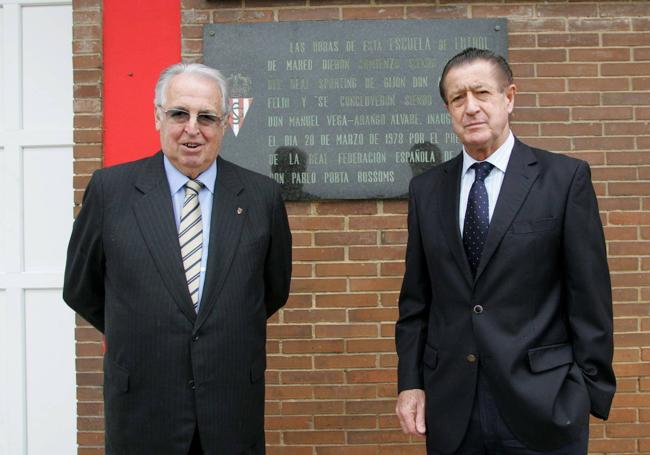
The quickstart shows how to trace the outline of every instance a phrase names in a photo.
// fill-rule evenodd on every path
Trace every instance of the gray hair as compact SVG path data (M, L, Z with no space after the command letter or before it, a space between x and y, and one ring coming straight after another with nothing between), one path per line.
M228 101L228 89L227 82L221 72L209 66L197 63L177 63L166 68L161 72L155 88L155 95L154 102L155 106L163 106L165 102L165 93L171 79L177 75L186 73L199 75L215 82L220 89L221 97L221 104L222 114L228 113L229 108Z

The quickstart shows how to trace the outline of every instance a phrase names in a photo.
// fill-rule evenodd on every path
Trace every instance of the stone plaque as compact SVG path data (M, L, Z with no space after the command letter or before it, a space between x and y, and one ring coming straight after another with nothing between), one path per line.
M438 81L445 62L466 47L486 48L507 57L507 23L505 19L459 20L323 21L206 25L204 31L204 63L220 70L229 80L232 117L221 151L224 157L247 168L272 177L282 185L286 200L406 198L410 178L460 153L461 147L451 128L450 119L438 93Z

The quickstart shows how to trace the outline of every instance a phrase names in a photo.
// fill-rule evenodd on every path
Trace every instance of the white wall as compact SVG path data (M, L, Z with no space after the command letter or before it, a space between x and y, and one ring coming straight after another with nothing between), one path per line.
M74 316L60 298L66 246L71 227L73 214L72 167L72 9L69 1L0 0L0 326L0 455L76 454L76 426Z

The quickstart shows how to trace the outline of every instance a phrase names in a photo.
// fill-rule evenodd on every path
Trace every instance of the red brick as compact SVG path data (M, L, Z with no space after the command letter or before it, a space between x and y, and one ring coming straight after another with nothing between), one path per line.
M405 245L407 242L408 233L404 229L399 231L381 231L380 236L381 236L380 243L386 245Z
M316 279L293 279L291 283L291 292L338 292L345 291L347 287L345 279L338 279L318 278Z
M349 219L349 230L368 229L395 229L406 228L406 217L398 215L386 215L382 216L351 216Z
M377 276L378 273L377 268L377 264L371 263L338 263L334 264L316 264L316 275L320 277L333 276L351 277L354 276Z
M377 231L356 231L354 232L318 232L314 234L315 244L318 245L377 245Z
M596 93L551 93L547 94L540 94L538 97L540 106L595 106L601 104L601 95Z
M347 414L367 414L371 415L382 414L394 414L395 402L395 398L386 400L366 401L367 400L359 401L346 401L346 408Z
M280 369L284 370L289 369L311 369L313 365L312 358L311 356L298 356L294 355L290 356L270 355L267 358L267 369Z
M471 8L473 17L509 17L510 20L512 16L534 17L534 5L489 5L485 6L479 5L475 5Z
M525 34L517 34L510 31L509 34L509 45L510 49L521 48L529 48L536 47L536 35L524 33Z
M344 402L336 400L324 401L321 400L317 401L308 401L285 402L281 403L282 414L287 415L311 415L334 414L339 414L343 412L344 408Z
M376 369L358 370L351 370L346 372L346 378L347 382L352 384L357 383L386 383L384 382L396 383L397 379L397 372L394 368L388 369Z
M403 259L405 255L405 247L401 246L381 246L375 247L353 246L349 248L349 260L390 260Z
M606 428L607 436L615 438L627 437L650 436L650 424L615 424L611 423L613 424L608 424Z
M602 121L609 120L624 120L633 118L633 110L629 107L601 107L603 108L596 107L582 108L576 107L571 110L571 114L572 120L582 121L587 120L598 120Z
M650 63L614 63L610 64L604 63L601 67L601 72L603 76L638 76L650 73Z
M362 340L346 340L347 352L365 353L366 352L394 352L395 348L394 339L366 339Z
M377 398L377 390L375 385L356 384L354 385L319 386L318 385L314 386L314 395L316 399L371 399Z
M634 148L634 137L602 137L594 138L589 137L585 138L573 138L574 150L628 150Z
M367 201L347 201L325 202L320 202L316 204L316 212L321 215L360 215L358 214L371 215L377 213L377 202L373 200Z
M268 430L282 430L287 428L296 429L311 429L313 420L311 416L267 416L265 419L265 428Z
M305 308L312 307L312 300L313 300L311 295L296 295L294 294L289 296L285 309L292 308Z
M314 427L317 429L362 429L377 428L377 416L316 416L314 419ZM319 449L319 455L321 452Z
M619 196L625 196L638 195L638 196L650 194L650 182L610 182L608 185L609 194Z
M607 160L608 164L617 165L642 165L650 163L650 152L643 151L637 152L623 152L616 151L607 153Z
M304 6L307 4L306 0L245 0L245 5L247 8L252 7L260 7L283 6Z
M282 341L282 352L285 354L308 353L342 353L344 350L344 341L341 339L337 339L333 340L316 340Z
M343 383L344 379L344 375L342 371L337 371L318 370L314 371L282 371L280 374L282 384L334 384Z
M350 291L376 291L395 290L399 290L402 282L402 277L397 278L367 278L369 279L359 278L350 280Z
M368 309L353 309L349 310L349 318L350 322L369 322L396 321L398 316L396 308L370 308Z
M311 399L313 396L313 386L309 385L305 386L287 385L267 385L266 390L266 396L267 402L273 400L282 400ZM278 409L277 413L279 413L279 404Z
M468 16L468 7L465 5L438 5L434 6L406 6L406 19L430 19L443 18L447 19L456 18L464 18Z
M355 324L353 323L348 325L336 324L327 325L321 324L315 325L315 338L370 338L377 337L378 333L376 324Z
M293 261L325 261L342 260L344 257L344 248L333 248L300 247L296 248L293 248Z
M307 323L320 322L342 322L346 320L346 312L342 309L316 309L314 310L285 310L283 313L284 322L289 323L301 323L309 322Z
M383 202L383 214L406 214L408 209L408 204L406 200L388 200Z
M376 368L376 355L372 354L370 355L344 355L322 356L317 356L313 359L316 370L337 369L335 370L351 368ZM355 381L347 381L349 384Z
M374 294L354 293L356 294L334 294L316 295L316 306L324 308L339 307L368 307L377 306L378 302L377 296Z
M381 276L394 276L403 277L405 270L405 266L404 262L400 261L401 262L383 262L381 265Z
M514 116L513 118L520 122L532 121L536 122L561 121L568 121L570 117L570 110L567 108L516 108L514 112Z
M341 444L345 442L345 433L342 431L328 431L321 430L317 431L285 431L283 434L284 442L290 444L328 444L337 443Z
M315 6L343 5L356 4L367 4L371 3L371 0L310 0L310 5Z
M615 2L617 3L604 3L599 5L599 12L601 17L622 17L629 16L633 17L644 16L650 16L650 5L646 2L621 3Z
M598 65L585 63L551 63L538 66L538 75L542 77L575 77L579 76L594 77L598 75Z
M527 18L523 19L515 18L508 18L508 26L509 32L517 33L518 32L548 32L552 31L557 32L561 32L565 30L564 20L558 19L534 18Z
M599 62L604 61L608 62L617 61L630 61L630 49L612 48L581 48L579 49L569 49L569 60L580 62Z
M558 33L556 34L539 34L537 37L539 47L576 47L599 46L599 35L596 33L591 34L587 33L582 33L578 34L574 33Z
M370 19L396 19L403 18L404 14L404 7L382 7L378 8L372 7L344 7L342 10L342 18L345 20Z
M320 20L336 20L340 19L339 10L338 8L305 8L301 9L280 9L278 12L278 21L297 21Z
M310 231L323 230L343 230L345 219L342 217L310 217L290 216L289 219L291 229L297 231L306 230Z
M597 18L595 19L582 17L577 19L569 18L567 25L567 29L571 32L592 32L615 31L621 31L625 32L630 30L630 18L611 18L603 19ZM593 11L595 12L597 8L593 7Z
M609 439L591 439L589 445L589 453L603 452L604 453L631 453L635 452L636 446L636 442L633 440Z
M647 123L635 122L609 122L605 124L605 135L637 135L650 134Z
M602 136L602 123L588 122L584 123L568 122L566 123L547 123L541 124L541 136Z
M621 78L610 77L606 78L568 78L568 87L570 91L621 91L629 89L629 78Z
M536 94L542 92L560 92L564 91L566 83L564 79L550 78L517 78L516 83L518 91L517 98L517 104L519 104L519 99L522 92L532 92ZM528 49L520 51L526 53L530 51Z
M632 90L635 91L643 91L650 90L650 77L640 77L636 78L632 78Z

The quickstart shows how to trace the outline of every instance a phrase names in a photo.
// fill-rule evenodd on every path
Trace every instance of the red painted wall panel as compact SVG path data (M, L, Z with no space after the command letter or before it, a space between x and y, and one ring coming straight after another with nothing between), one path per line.
M104 80L103 94L104 110L104 166L111 165L151 155L159 149L159 135L155 129L153 107L154 86L160 72L164 67L180 61L181 50L180 13L180 0L103 0L103 34Z

